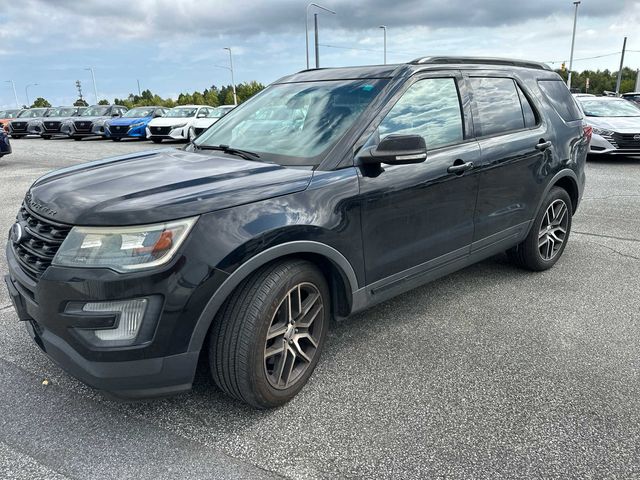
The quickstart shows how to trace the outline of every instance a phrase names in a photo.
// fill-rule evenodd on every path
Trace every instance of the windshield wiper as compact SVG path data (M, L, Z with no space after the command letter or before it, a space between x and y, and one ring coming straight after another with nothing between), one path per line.
M233 148L228 145L199 145L193 144L195 150L214 150L221 151L225 153L238 156L243 158L247 160L255 160L260 158L260 155L254 152L249 151L240 149Z

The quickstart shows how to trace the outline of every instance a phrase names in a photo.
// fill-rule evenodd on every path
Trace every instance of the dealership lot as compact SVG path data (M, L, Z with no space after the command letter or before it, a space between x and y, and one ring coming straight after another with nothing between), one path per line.
M19 323L3 287L0 296L0 478L325 478L348 477L385 478L475 478L590 477L631 478L640 476L640 300L640 159L617 158L589 162L586 190L565 255L551 271L535 274L520 271L498 256L399 297L334 326L319 365L308 385L291 403L277 410L257 412L224 397L202 372L191 394L146 403L126 404L111 401L62 372L40 352ZM49 170L107 156L176 145L144 142L121 142L24 139L12 142L14 153L0 160L3 200L0 210L0 230L7 232L30 182ZM1 255L0 272L6 274L5 255Z

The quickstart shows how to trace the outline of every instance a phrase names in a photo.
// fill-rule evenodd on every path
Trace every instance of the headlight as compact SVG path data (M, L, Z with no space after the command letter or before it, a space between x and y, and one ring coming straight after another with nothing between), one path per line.
M176 221L152 225L125 227L73 227L53 259L53 265L63 266L108 268L121 272L129 272L162 265L170 261L187 236L198 217L193 217Z
M183 124L175 125L171 126L172 129L177 129L185 127L188 124L184 123Z
M615 133L613 132L608 130L596 128L597 127L593 127L593 133L596 134L603 136L611 136Z

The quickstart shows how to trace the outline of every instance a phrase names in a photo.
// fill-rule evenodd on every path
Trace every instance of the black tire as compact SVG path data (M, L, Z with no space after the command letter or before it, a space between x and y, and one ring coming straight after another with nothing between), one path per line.
M162 142L162 139L155 138L151 138L152 142L158 144Z
M73 138L74 141L81 141L82 139L82 137L70 137Z
M51 135L41 135L41 138L45 140L49 140L51 139Z
M24 138L25 135L11 135L11 138L14 139L19 139Z
M120 142L121 140L121 138L117 137L112 137L111 140L115 142Z
M563 189L559 187L553 187L547 195L535 219L528 235L524 241L515 247L507 251L509 257L517 266L533 271L542 271L551 268L558 260L561 256L569 239L573 214L572 203L569 194ZM562 237L562 241L557 250L553 252L551 258L545 258L545 254L541 252L542 247L540 242L544 242L541 236L543 222L547 222L547 212L552 204L557 205L563 205L566 209L566 224L563 223L565 232ZM545 248L550 248L547 243ZM548 237L546 241L549 242Z
M302 389L316 366L323 346L330 318L330 294L324 275L314 264L303 260L289 260L268 265L257 271L239 286L221 308L211 327L208 345L209 361L212 377L219 388L232 397L260 409L276 407L288 402ZM311 311L316 311L312 325L316 345L306 344L313 351L309 356L310 362L303 361L301 356L287 356L291 345L291 352L302 344L302 340L287 340L287 333L293 334L293 327L281 313L289 292L297 292L298 285L313 286L317 293L313 298L319 298L322 303ZM287 365L298 365L288 369L287 378L296 373L291 384L273 386L274 375L278 369L281 375ZM268 345L283 349L284 355L276 356L281 363L272 365L272 374L268 374L269 362L276 362L274 358L267 355ZM267 341L267 333L274 330L287 329L285 333ZM310 318L311 313L299 317ZM293 362L288 364L287 358Z

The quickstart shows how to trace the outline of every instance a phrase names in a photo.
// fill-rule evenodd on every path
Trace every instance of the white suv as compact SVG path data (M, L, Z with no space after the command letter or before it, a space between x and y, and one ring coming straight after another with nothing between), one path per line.
M199 105L185 105L172 108L165 113L162 117L156 118L150 121L146 130L147 138L156 143L160 143L163 139L182 140L190 141L194 138L193 127L194 122L199 118L205 118L209 111L214 109L214 107Z
M192 129L192 137L196 137L206 130L224 116L228 113L235 108L235 105L224 105L214 108L209 108L207 114L203 117L199 114L193 124Z

